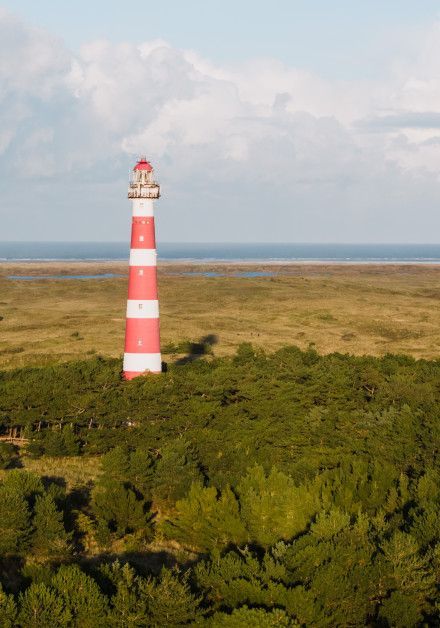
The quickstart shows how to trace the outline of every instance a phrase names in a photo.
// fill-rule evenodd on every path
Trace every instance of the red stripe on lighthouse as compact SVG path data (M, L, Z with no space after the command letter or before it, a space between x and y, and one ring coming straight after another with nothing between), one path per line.
M158 295L157 286L157 274L155 266L129 266L129 273L128 299L139 300L152 300L157 299Z
M160 353L159 328L159 318L152 319L140 318L127 318L126 323L125 353Z
M153 217L134 217L132 225L131 244L131 249L156 249L155 234L155 226Z

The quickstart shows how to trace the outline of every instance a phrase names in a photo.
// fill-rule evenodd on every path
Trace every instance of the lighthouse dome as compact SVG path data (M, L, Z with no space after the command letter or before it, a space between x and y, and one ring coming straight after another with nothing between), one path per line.
M153 169L151 165L146 159L147 158L143 156L142 155L134 168L134 172L135 171L143 170L148 172L152 172Z

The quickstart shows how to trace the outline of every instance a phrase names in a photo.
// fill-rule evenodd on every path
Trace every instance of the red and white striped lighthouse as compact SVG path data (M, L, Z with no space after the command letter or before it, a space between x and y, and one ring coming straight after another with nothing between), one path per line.
M154 209L154 200L160 197L160 188L153 178L153 168L143 155L134 168L128 191L128 198L132 199L132 225L129 267L128 299L127 304L125 344L123 367L124 379L130 380L144 373L161 373L160 337L159 332L159 313L156 270L157 258L155 238Z

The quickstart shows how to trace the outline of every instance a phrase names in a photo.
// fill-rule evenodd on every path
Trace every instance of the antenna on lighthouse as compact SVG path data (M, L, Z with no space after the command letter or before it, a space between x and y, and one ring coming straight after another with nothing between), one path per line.
M132 199L132 226L129 268L129 276L123 373L124 379L130 380L144 373L160 373L162 369L159 328L159 310L157 286L157 256L155 238L154 211L154 200L160 197L160 188L153 178L153 168L143 154L133 169L129 183L128 198Z

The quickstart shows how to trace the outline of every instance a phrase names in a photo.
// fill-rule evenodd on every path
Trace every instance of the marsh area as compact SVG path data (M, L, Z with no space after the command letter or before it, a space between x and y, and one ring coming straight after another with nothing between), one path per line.
M184 352L179 349L186 343L199 343L202 338L216 336L214 353L220 356L234 353L238 344L248 342L270 351L291 343L305 349L311 344L322 354L333 352L380 355L387 353L405 353L420 358L435 358L440 351L440 266L431 265L246 264L212 264L200 265L163 263L158 268L159 280L162 346L165 361L181 359ZM97 354L114 358L122 355L127 285L126 264L119 262L31 262L27 263L3 263L0 267L0 368L8 368L68 361Z

